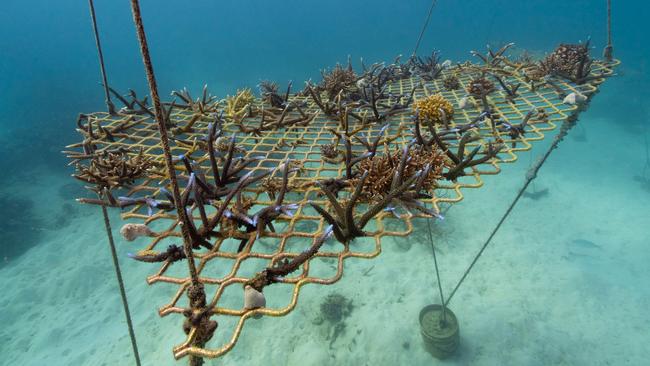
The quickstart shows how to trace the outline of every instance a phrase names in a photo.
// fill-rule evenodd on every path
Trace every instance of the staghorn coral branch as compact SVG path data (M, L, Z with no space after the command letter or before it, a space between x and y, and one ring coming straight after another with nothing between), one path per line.
M281 281L286 276L297 270L301 266L308 260L314 256L322 246L326 240L330 237L333 231L333 227L329 226L325 230L322 235L315 239L313 244L309 248L290 260L285 259L285 260L272 266L268 267L262 271L257 273L255 277L245 283L245 286L249 285L259 292L262 292L263 288L271 284Z
M321 207L311 202L308 202L318 213L322 215L325 220L329 223L333 230L335 236L339 242L345 243L346 239L346 234L344 233L340 224L331 214Z
M445 152L445 153L453 163L458 164L461 162L461 159L449 149L448 145L443 141L435 130L434 126L428 125L429 129L432 136L432 139L441 150Z
M168 248L165 252L159 253L151 252L147 251L143 253L136 253L138 254L128 253L129 257L135 260L148 263L167 262L172 263L186 258L185 254L182 248L176 245L172 244Z
M288 189L288 176L291 171L290 166L290 160L286 160L280 168L282 169L282 183L278 194L275 200L274 204L261 209L254 215L248 224L244 225L248 227L248 231L256 231L256 238L259 238L263 233L265 228L268 227L271 231L275 231L272 222L282 214L290 217L293 216L293 210L297 209L298 205L294 204L284 205L282 204L286 193ZM239 247L241 251L244 247Z
M362 231L363 226L357 228L354 221L354 207L356 204L363 188L363 184L368 176L368 172L367 171L362 174L360 179L360 183L355 189L353 193L350 197L346 205L345 212L346 224L349 229L350 233L356 236L364 235Z
M500 126L499 130L503 132L507 132L509 136L513 139L512 144L513 147L516 147L516 143L515 139L519 139L523 138L526 132L526 128L531 118L535 115L540 115L540 110L533 108L525 115L521 123L517 124L511 124L507 122L503 121L503 126Z
M308 93L312 98L313 100L318 106L326 115L331 116L335 115L336 105L328 101L324 102L319 95L308 81L306 84L306 89Z
M268 171L256 176L252 176L253 172L251 171L240 178L237 185L231 189L223 200L218 210L208 221L208 225L202 225L197 231L198 235L204 239L217 234L213 231L221 220L228 205L233 198L246 187L256 182L270 174L272 171Z
M464 169L472 167L486 162L496 157L503 147L502 143L495 147L491 141L487 147L487 149L481 158L473 159L480 150L480 146L478 146L471 151L465 158L464 155L464 150L461 155L460 145L458 156L463 159L447 172L442 174L445 178L452 181L456 181L458 177L465 175Z
M513 103L515 98L519 96L517 92L520 86L521 86L521 82L514 85L509 85L504 82L502 78L495 74L491 74L497 81L501 86L503 90L506 94L506 100L511 103Z
M344 159L346 168L346 179L351 179L354 175L352 171L352 167L356 164L375 154L369 151L359 156L353 156L352 147L350 139L347 135L343 138L345 147Z
M215 122L208 125L208 135L207 142L208 152L209 158L214 180L216 186L222 186L223 184L220 175L219 170L216 159L214 145L214 140L222 133L220 127L218 134L217 132L219 117Z
M315 183L319 186L330 202L336 213L339 217L344 217L345 215L345 211L342 207L338 201L338 197L334 195L326 185L321 182L319 182Z
M371 219L388 206L391 201L405 192L421 176L422 171L418 172L404 181L401 185L391 190L377 203L371 206L359 219L355 221L354 214L354 208L361 194L368 172L366 171L361 177L353 193L343 207L334 195L322 186L321 187L326 195L330 203L334 208L336 217L332 215L324 209L312 202L308 202L333 228L333 232L337 240L342 243L347 245L350 241L357 237L365 236L366 234L363 229Z
M380 130L375 138L371 144L370 139L370 134L369 132L365 140L362 139L356 136L353 137L364 146L370 154L369 157L372 158L376 153L377 148L379 143L385 132L390 125L386 124Z
M489 67L498 67L506 58L504 55L506 51L510 48L516 44L513 43L508 43L495 52L491 48L488 44L487 48L487 52L485 56L476 51L469 52L474 56L479 58Z
M228 172L233 158L234 150L236 139L236 135L234 132L231 136L229 145L228 147L226 159L223 168L222 173L221 182L226 182L228 178Z
M310 248L300 253L299 255L288 262L276 267L267 268L267 273L274 278L283 277L297 270L302 264L315 255L320 248L324 243L332 234L332 227L327 227L321 236L316 239Z

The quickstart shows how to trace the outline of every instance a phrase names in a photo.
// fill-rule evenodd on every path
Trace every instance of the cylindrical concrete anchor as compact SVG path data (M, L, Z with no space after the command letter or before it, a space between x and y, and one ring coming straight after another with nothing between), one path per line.
M450 356L455 352L459 345L460 338L458 321L453 312L448 308L445 309L445 322L442 321L443 307L437 304L432 304L424 307L421 311L419 317L420 327L426 350L438 359L444 359Z

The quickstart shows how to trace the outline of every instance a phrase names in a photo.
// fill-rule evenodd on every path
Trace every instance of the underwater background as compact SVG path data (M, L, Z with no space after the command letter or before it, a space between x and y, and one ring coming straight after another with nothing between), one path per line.
M540 199L523 199L503 226L450 307L459 318L462 338L460 351L444 365L641 365L647 362L647 346L650 342L650 249L650 185L642 178L648 153L650 57L645 28L650 6L646 1L613 1L614 56L623 62L580 117L579 123L542 169L534 184L549 193ZM0 10L0 233L0 365L133 365L128 335L99 211L74 202L83 192L60 150L78 139L74 124L78 113L105 109L87 1L3 0ZM197 95L205 83L220 98L269 78L281 84L319 78L321 69L363 57L367 64L411 54L430 1L336 0L326 2L287 0L193 1L143 0L141 6L161 96L186 87ZM286 317L260 319L247 325L235 349L221 359L206 362L210 365L429 365L438 363L422 348L417 317L422 306L438 301L430 249L421 226L407 242L389 238L380 257L370 261L347 261L344 279L331 286L305 286L298 307ZM440 50L442 58L457 61L472 59L468 51L512 42L538 56L564 42L574 43L591 36L594 57L600 57L605 41L605 1L582 0L570 1L440 1L435 8L418 53ZM487 178L485 187L466 192L464 200L447 211L446 220L435 224L434 233L446 291L462 273L519 188L531 161L548 145L546 140L496 176ZM179 317L159 318L155 310L170 297L170 288L146 285L145 278L153 268L127 259L133 248L120 238L117 245L143 365L186 364L172 359L171 347L184 340ZM115 89L148 93L128 1L95 1L109 81ZM331 294L339 294L351 302L338 328L321 320L321 303ZM111 212L115 228L120 223L117 210Z

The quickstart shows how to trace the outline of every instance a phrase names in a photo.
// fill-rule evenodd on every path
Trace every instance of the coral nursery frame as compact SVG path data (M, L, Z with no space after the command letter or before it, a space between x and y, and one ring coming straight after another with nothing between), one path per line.
M219 327L206 338L199 322L188 323L186 340L173 349L174 357L216 358L232 349L250 317L286 315L297 306L301 287L307 284L330 285L343 277L346 258L372 259L382 252L382 237L405 237L412 233L414 219L436 216L444 206L463 200L463 190L483 186L482 176L499 174L502 164L516 162L518 154L528 150L563 123L571 123L619 62L594 61L586 78L577 81L557 76L536 79L530 61L507 58L503 52L490 52L478 63L447 64L430 77L414 73L389 80L379 106L380 117L373 117L374 108L346 107L341 98L311 87L294 94L270 88L262 98L253 97L247 90L220 101L205 90L200 98L192 98L186 90L174 92L175 100L164 104L175 169L192 221L198 229L206 220L220 213L218 233L207 237L208 246L195 246L193 253L199 281L205 289L205 304L198 306L206 318L219 320ZM83 198L81 202L122 208L122 217L127 223L147 225L144 235L134 237L141 249L134 258L159 264L158 270L146 279L149 284L165 284L175 288L175 295L159 309L160 316L196 312L198 308L184 297L192 283L180 251L173 256L169 246L183 241L169 183L155 117L145 98L140 100L134 92L124 96L112 91L125 107L114 113L99 112L80 115L77 129L84 141L68 146L66 153L77 168L77 175L102 196ZM458 151L456 157L472 154L478 163L461 168L459 174L440 176L428 192L415 198L425 210L406 210L399 207L380 211L365 224L363 235L324 242L331 223L318 209L334 214L339 210L328 196L333 192L344 206L356 189L349 174L354 163L367 158L374 143L373 156L385 156L418 143L418 134L427 134L425 124L415 126L418 115L411 106L433 95L441 95L456 111L443 126L431 122L430 138L438 131L444 140L441 151ZM146 162L143 171L97 186L91 162L110 153L125 161ZM265 291L266 306L244 307L244 285L252 285L262 292L262 286L255 285L264 269L281 267L298 258L295 271L267 280L275 284ZM221 179L214 174L213 162L225 176L239 168L227 183L223 178L223 195L206 203L190 187ZM485 95L467 95L473 81L484 76L503 87ZM352 208L352 220L368 212L373 202L362 201ZM252 214L270 207L278 208L266 226L257 224L265 217ZM336 261L336 271L328 272L322 262L328 259ZM455 78L459 85L450 89L445 82ZM450 161L441 173L449 173L454 167ZM472 133L471 139L462 140L465 133ZM399 60L390 65L401 68ZM364 68L366 76L374 68ZM398 104L406 108L391 108Z

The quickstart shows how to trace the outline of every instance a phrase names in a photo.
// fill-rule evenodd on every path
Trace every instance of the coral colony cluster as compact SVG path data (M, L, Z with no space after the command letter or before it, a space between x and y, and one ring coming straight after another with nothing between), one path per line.
M196 365L202 357L218 357L232 348L247 317L286 313L294 307L297 297L281 312L268 308L264 288L274 284L292 285L296 293L304 283L332 283L342 275L342 264L333 280L309 277L308 261L321 256L343 259L354 254L355 238L390 236L379 222L392 217L408 221L412 217L439 217L437 189L454 189L460 194L461 181L481 175L480 164L494 168L504 154L512 155L518 141L529 147L526 134L540 135L551 119L562 120L550 107L563 108L570 113L595 83L612 70L605 65L590 59L588 45L561 45L541 61L510 59L506 54L512 43L486 54L474 53L480 64L441 62L437 51L425 58L413 57L403 64L399 57L391 63L362 64L358 71L350 63L323 71L320 83L306 82L304 88L292 94L292 83L285 88L267 80L259 84L260 98L247 88L220 101L205 89L197 99L186 90L172 92L173 101L162 104L181 192L174 200L164 166L149 101L132 91L125 95L110 90L124 106L114 115L99 113L80 116L77 124L84 141L70 146L67 153L76 169L74 176L89 185L98 196L78 201L123 209L125 218L140 219L140 223L127 222L120 231L125 239L137 243L148 240L150 244L130 257L141 262L162 263L162 269L148 281L173 283L181 288L172 302L161 310L161 314L183 313L188 341L175 349L175 357L192 356ZM204 349L216 330L218 314L237 316L240 320L229 343L215 350ZM189 285L188 278L164 275L174 262L186 262L189 254L196 260L201 286ZM218 304L225 287L240 284L244 306L238 309L221 308ZM220 278L210 278L202 274L214 258L228 258L235 263L230 273ZM237 268L248 258L264 259L268 262L252 276L241 275ZM311 243L300 253L287 252L284 245L293 237ZM278 248L271 254L259 252L259 240L277 241ZM322 245L331 237L342 244L338 252L322 252ZM213 299L206 295L204 285L218 286ZM178 207L190 218L186 223L175 215ZM301 231L297 222L313 223L311 230ZM185 292L191 301L184 306L179 300ZM149 226L167 221L171 227L156 226L156 232ZM183 239L188 241L192 252L184 251ZM542 94L550 104L535 102Z

